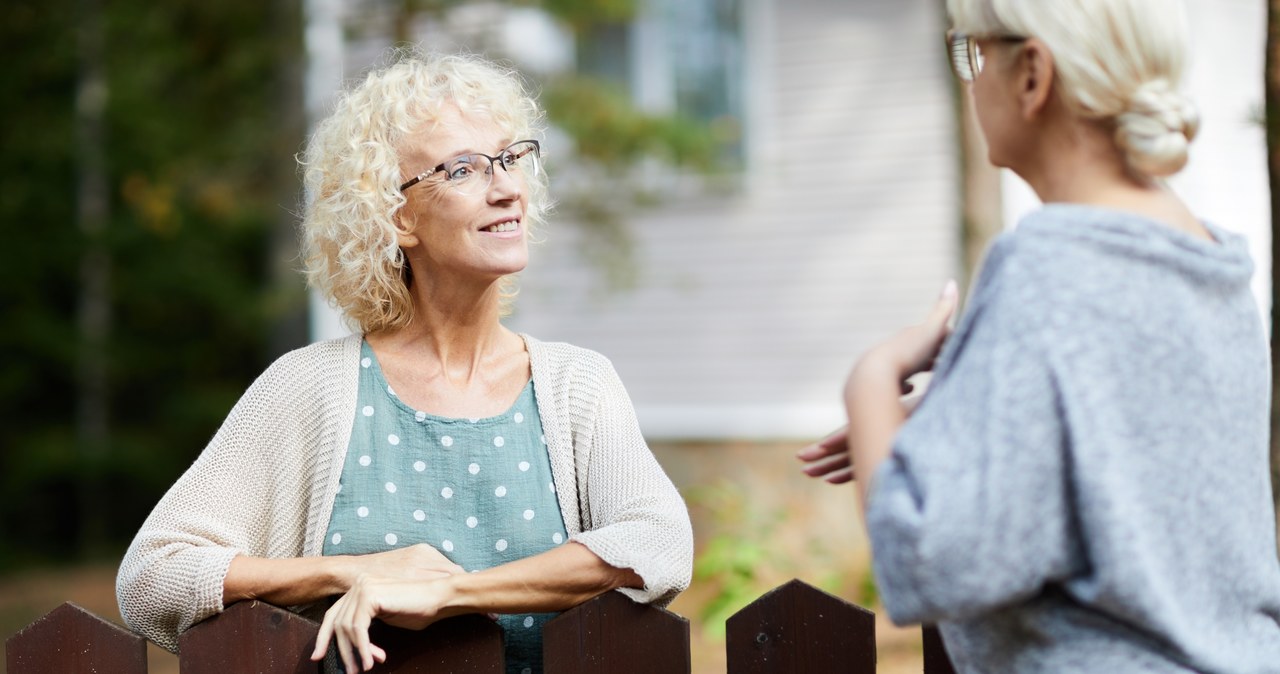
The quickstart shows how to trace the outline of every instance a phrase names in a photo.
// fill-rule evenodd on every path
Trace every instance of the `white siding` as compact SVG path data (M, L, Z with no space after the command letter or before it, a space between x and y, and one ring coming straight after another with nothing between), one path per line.
M876 340L923 315L935 294L958 269L956 157L940 3L929 0L793 0L758 3L748 31L750 120L748 189L679 203L636 214L631 223L641 275L639 288L623 294L602 293L600 279L580 258L573 225L554 221L543 234L548 242L536 248L511 325L545 339L565 340L601 351L613 360L634 399L644 432L654 438L813 437L840 423L838 392L854 356Z

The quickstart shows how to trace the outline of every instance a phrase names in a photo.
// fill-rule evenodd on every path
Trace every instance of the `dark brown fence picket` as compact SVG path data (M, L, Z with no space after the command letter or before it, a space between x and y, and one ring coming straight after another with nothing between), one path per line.
M259 674L263 672L296 674L321 672L321 664L309 660L318 632L318 623L267 603L250 601L233 604L222 613L194 626L180 637L180 666L182 674ZM387 652L387 661L371 670L384 674L415 674L421 672L455 672L459 674L498 674L504 670L501 628L485 616L469 615L443 620L421 631L397 629L376 621L371 628L371 640Z
M502 630L494 621L485 616L472 614L442 620L421 631L398 629L375 621L370 630L370 640L387 652L387 661L370 671L381 674L418 674L446 672L460 674L500 674L505 671Z
M8 674L63 674L83 672L110 672L114 674L147 674L146 643L143 638L89 612L75 604L67 602L32 623L6 641L6 666Z
M179 638L179 663L182 674L259 674L265 672L288 674L319 674L320 664L308 660L318 632L318 623L263 602L243 601L232 605L222 612L188 629Z
M956 674L951 663L940 634L936 627L927 625L922 628L923 652L923 674Z
M873 613L815 588L798 580L792 580L762 596L729 618L726 628L726 648L729 674L804 672L848 672L854 674L874 674L876 665L875 622Z
M730 674L797 672L871 674L876 670L874 614L795 579L769 592L731 617L727 624L726 655ZM610 592L569 610L546 624L543 633L545 670L558 673L687 674L692 670L688 620L664 610L632 602L620 593ZM318 674L323 668L309 659L319 628L315 622L263 602L242 602L186 631L180 638L181 674ZM6 662L8 674L79 674L83 673L146 674L146 640L67 602L29 625L6 641ZM486 616L468 615L443 620L421 631L402 630L374 621L370 639L387 651L387 661L372 671L381 674L451 673L464 674L499 674L505 670L501 629ZM937 629L927 625L923 630L924 674L955 674Z
M559 615L547 623L543 629L544 669L549 672L572 674L594 672L609 672L613 674L688 674L691 670L689 626L687 619L659 608L636 603L618 592L608 592Z

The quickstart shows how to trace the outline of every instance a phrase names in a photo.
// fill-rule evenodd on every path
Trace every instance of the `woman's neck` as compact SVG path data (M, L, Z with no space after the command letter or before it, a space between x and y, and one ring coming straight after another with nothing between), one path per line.
M498 281L485 285L445 284L424 282L415 277L411 291L415 303L413 321L407 326L397 330L370 334L365 337L376 352L391 354L410 360L425 372L434 371L446 380L461 385L473 380L484 368L486 363L524 348L521 339L501 324L501 293Z
M1032 153L1025 165L1016 171L1032 188L1043 203L1075 203L1134 213L1202 238L1212 238L1185 204L1159 180L1141 181L1129 172L1119 149L1115 146L1106 130L1087 122L1080 122L1062 132L1044 134L1043 147Z

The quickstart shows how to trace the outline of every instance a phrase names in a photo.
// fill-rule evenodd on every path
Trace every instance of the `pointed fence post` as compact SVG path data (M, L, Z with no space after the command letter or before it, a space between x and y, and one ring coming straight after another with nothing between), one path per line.
M956 674L940 634L935 626L925 624L922 628L922 634L924 665L923 674Z
M284 674L319 674L320 664L308 660L318 632L318 624L281 608L260 601L243 601L232 605L222 612L188 629L179 637L179 661L182 674L258 674L264 672Z
M505 670L502 630L494 621L483 615L471 614L446 619L435 623L420 631L400 629L375 621L370 630L370 640L388 652L386 662L373 668L370 673L379 674L436 674L447 672L451 674L502 674Z
M121 674L147 674L145 639L93 614L73 603L67 602L33 622L5 642L7 674L76 674L82 672L109 672Z
M794 579L764 595L729 618L726 631L726 651L729 674L808 672L845 672L853 674L874 674L876 666L875 620L872 612L821 591L801 581Z
M548 622L543 628L544 671L560 674L607 672L614 674L688 674L691 670L689 626L687 619L662 609L634 602L619 592L610 591L567 611Z

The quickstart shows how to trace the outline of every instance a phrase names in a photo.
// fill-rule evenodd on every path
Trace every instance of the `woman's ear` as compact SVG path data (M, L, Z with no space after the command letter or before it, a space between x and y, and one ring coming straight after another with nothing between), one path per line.
M397 241L400 248L410 248L419 244L420 240L416 234L416 218L411 215L406 215L404 209L402 208L393 215L393 222L397 235Z
M1018 97L1021 116L1029 121L1042 115L1051 100L1054 83L1054 65L1053 56L1044 43L1035 38L1029 38L1022 44L1017 57Z

